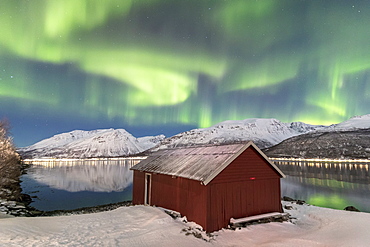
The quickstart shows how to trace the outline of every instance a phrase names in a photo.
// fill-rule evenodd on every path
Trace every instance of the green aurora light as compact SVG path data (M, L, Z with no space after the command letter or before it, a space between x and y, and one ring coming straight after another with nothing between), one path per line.
M220 121L256 117L273 117L283 121L301 121L313 124L331 124L343 121L354 115L367 114L370 101L370 10L370 2L357 0L229 0L225 1L197 0L180 1L172 0L104 0L33 0L2 1L0 8L0 101L1 116L13 111L22 115L32 111L37 115L37 109L42 108L43 117L52 119L56 116L78 117L92 121L105 119L106 124L120 122L121 126L179 124L207 127Z

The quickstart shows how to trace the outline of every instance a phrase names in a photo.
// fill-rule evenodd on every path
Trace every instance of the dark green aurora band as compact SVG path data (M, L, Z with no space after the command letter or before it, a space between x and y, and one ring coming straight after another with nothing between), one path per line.
M224 120L257 117L272 117L284 121L301 121L314 124L329 124L343 121L354 115L369 114L370 96L370 1L340 0L99 0L3 0L0 4L0 116L18 115L18 120L14 123L18 129L19 115L28 119L47 119L52 124L53 119L78 118L82 127L85 122L103 121L105 125L120 123L121 127L130 126L159 126L169 124L179 124L206 127Z

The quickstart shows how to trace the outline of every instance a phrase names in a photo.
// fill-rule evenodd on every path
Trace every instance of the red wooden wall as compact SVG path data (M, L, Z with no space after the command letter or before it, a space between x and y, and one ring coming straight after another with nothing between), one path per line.
M151 201L151 205L153 205L176 211L187 217L188 221L193 221L204 227L206 224L206 218L207 214L206 209L207 201L207 188L198 181L188 179L179 177L172 177L167 175L157 174L152 174ZM144 204L145 182L145 172L134 171L133 204Z
M134 170L133 177L133 186L132 203L135 205L144 204L145 183L145 173Z
M252 148L248 148L207 185L209 192L209 199L207 211L208 215L207 226L207 231L212 231L220 229L228 225L230 218L238 218L271 212L282 212L280 184L280 176L258 152Z
M230 218L237 218L270 212L282 212L280 194L280 176L255 149L251 147L246 150L238 157L206 186L197 181L179 177L175 178L167 175L157 174L152 174L151 201L151 205L158 206L177 211L186 216L189 221L193 221L202 226L208 233L226 227L229 223ZM145 177L145 172L134 171L133 204L144 204Z

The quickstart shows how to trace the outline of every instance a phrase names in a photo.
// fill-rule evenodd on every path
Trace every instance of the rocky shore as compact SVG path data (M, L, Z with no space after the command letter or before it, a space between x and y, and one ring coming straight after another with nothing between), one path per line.
M6 216L4 215L13 216L32 216L26 206L22 203L21 203L14 201L9 201L2 199L0 199L0 218Z
M49 216L71 215L76 214L86 214L113 210L119 207L132 205L131 201L128 201L102 205L92 207L88 207L80 208L72 210L65 210L45 211L41 211L27 205L30 203L17 202L15 201L9 201L0 199L0 218L5 217L26 217Z

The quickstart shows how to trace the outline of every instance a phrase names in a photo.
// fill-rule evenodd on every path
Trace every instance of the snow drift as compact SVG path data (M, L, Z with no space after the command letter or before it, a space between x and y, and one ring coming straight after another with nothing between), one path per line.
M282 204L294 207L287 211L293 218L291 222L259 224L235 230L224 229L213 233L213 237L209 238L207 243L203 238L204 234L198 238L191 234L186 234L190 231L199 232L197 224L190 222L186 223L179 219L175 220L158 208L147 206L122 207L111 211L82 215L31 218L27 217L8 218L0 219L0 246L57 246L61 245L68 246L285 246L368 246L370 242L368 231L370 227L370 214L329 209L312 206L292 204L286 201Z

